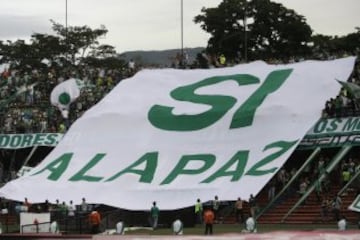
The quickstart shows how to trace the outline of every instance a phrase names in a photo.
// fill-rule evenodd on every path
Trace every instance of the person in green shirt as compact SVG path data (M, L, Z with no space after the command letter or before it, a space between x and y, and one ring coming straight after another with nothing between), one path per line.
M195 213L195 223L202 224L203 209L202 204L200 200L201 199L197 199L197 201L194 207Z
M159 213L160 211L156 204L156 203L154 200L153 205L150 210L150 214L152 227L154 230L157 228L158 222Z
M60 208L59 211L60 209L61 218L67 217L66 216L67 214L67 210L68 208L65 202L66 201L63 201L59 208Z

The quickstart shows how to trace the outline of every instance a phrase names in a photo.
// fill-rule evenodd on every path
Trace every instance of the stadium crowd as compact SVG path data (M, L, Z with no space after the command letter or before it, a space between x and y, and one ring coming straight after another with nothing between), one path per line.
M70 68L49 67L40 69L24 70L12 67L4 68L0 74L0 126L0 134L23 133L64 133L66 130L66 124L71 124L87 110L105 96L115 86L121 81L135 74L141 67L131 59L122 69L100 68L85 66L78 66ZM75 102L70 105L69 117L66 123L59 110L50 104L50 94L54 87L60 83L71 78L75 78L83 80L86 87L82 88L80 96ZM338 96L330 99L326 102L322 115L323 118L360 115L360 110L356 99L346 90L343 87ZM234 64L227 62L225 56L209 56L203 53L199 53L197 58L191 65L187 62L185 68L209 68L226 66ZM360 65L358 61L348 81L356 84L360 84ZM4 169L3 163L0 163L0 181L12 179L14 174L10 177L3 176L9 176L9 172L15 169ZM277 64L284 63L286 61L269 60L269 64ZM328 56L320 60L332 59L342 57L343 56ZM286 62L291 63L304 60L290 58ZM178 64L174 67L184 68L185 67ZM5 150L0 150L3 155Z
M65 122L59 110L50 104L50 93L55 86L68 79L75 78L83 80L86 87L81 90L80 97L70 106L69 115L69 121L70 125L88 109L99 101L121 81L135 74L134 67L134 62L130 61L128 66L121 69L114 69L94 68L85 66L69 69L34 69L29 72L14 68L7 68L0 72L0 125L1 123L0 134L52 132L62 133L66 131ZM358 157L348 157L342 161L338 168L323 180L316 189L319 205L321 204L322 216L326 216L328 210L323 207L330 208L332 195L330 195L332 183L343 185L360 169L360 162ZM360 116L360 106L357 99L348 91L342 88L338 95L326 102L322 114L323 118L355 116ZM331 156L322 156L307 168L292 187L292 193L302 195L313 181L314 182L323 171L330 160ZM287 183L296 172L295 167L285 165L267 185L269 202L276 194ZM72 208L72 203L50 204L46 202L32 211L50 211L56 215L69 213L68 208ZM0 160L0 182L5 182L16 177L14 169L5 169L3 164ZM225 56L220 56L219 61L214 61L214 57L210 58L206 57L202 60L206 61L206 68L227 66ZM360 85L360 65L358 60L353 72L348 81ZM22 205L18 202L18 206L13 206L14 211L20 211ZM271 64L278 64L281 62L272 60ZM194 64L200 67L200 62ZM295 62L294 58L288 62ZM2 155L5 151L0 149Z
M358 96L352 96L351 93L344 88L342 88L340 92L337 96L326 101L323 113L323 117L328 118L337 117L360 116L360 108ZM353 84L360 85L360 65L358 60L350 77L349 76L348 82L355 83Z
M105 69L84 67L74 69L58 70L53 69L41 70L35 69L31 71L23 71L16 69L6 69L1 73L0 80L0 113L1 111L0 124L3 126L0 131L1 134L16 133L57 132L64 132L64 122L58 109L50 104L50 94L53 88L58 84L70 78L75 78L83 80L86 86L83 90L78 100L71 106L69 118L71 123L81 116L83 112L96 103L102 98L117 84L123 79L129 76L130 72L126 68L122 69Z
M79 98L75 103L70 106L69 116L70 124L83 114L90 107L95 104L123 79L128 77L135 73L133 67L134 63L130 61L129 66L121 69L110 69L87 67L87 66L68 69L57 69L53 68L43 69L34 69L30 71L25 71L14 68L4 69L0 76L0 123L2 127L0 133L4 134L13 133L59 132L61 133L65 131L64 122L60 113L57 108L51 105L50 100L50 93L55 86L65 80L72 78L82 79L87 87L83 89ZM322 117L336 117L360 115L359 107L357 102L348 91L343 88L337 96L326 101ZM222 59L220 54L219 61L213 61L214 57L204 57L205 65L199 63L199 60L192 65L200 67L202 66L209 67L219 67L226 66L226 60ZM358 61L351 76L348 80L353 83L360 84L360 65ZM277 65L280 61L270 60L269 62ZM296 62L293 58L288 62Z

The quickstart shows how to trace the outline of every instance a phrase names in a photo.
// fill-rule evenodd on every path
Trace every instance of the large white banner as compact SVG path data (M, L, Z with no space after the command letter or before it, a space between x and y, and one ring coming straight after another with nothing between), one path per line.
M331 61L310 61L287 65L269 65L260 61L227 68L203 70L177 70L173 69L151 70L144 70L117 85L109 94L74 123L54 150L35 168L28 174L5 185L0 191L0 196L11 199L22 200L26 197L32 202L54 201L58 199L62 201L79 203L83 197L89 202L106 204L123 208L137 210L149 209L155 200L160 209L177 209L193 205L199 197L203 201L212 200L216 194L220 200L234 200L238 197L248 199L251 194L256 195L286 161L304 135L320 117L326 100L337 95L341 86L335 79L347 81L354 66L355 57Z

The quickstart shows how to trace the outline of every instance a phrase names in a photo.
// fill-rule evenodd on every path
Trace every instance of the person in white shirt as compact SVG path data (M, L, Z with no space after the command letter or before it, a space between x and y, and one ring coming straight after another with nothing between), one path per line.
M347 224L346 219L343 215L340 220L338 222L338 230L341 231L345 231L346 229Z
M88 206L86 202L86 199L84 198L82 198L81 209L82 213L84 213L88 212Z
M117 223L116 226L116 234L124 235L125 234L124 227L124 223L121 221Z
M59 233L59 227L57 222L55 221L53 221L50 225L50 232L53 233Z
M183 235L183 224L181 220L179 219L177 219L173 222L172 227L172 228L174 235Z
M74 205L72 200L70 200L68 207L67 205L68 217L75 217L75 211L76 209Z
M241 231L247 233L255 233L257 232L256 223L255 219L251 216L249 217L248 217L245 223L245 229Z

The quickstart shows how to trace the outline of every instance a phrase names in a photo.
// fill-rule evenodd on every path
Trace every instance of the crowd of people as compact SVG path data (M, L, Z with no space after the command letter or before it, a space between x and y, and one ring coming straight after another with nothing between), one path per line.
M6 209L8 214L14 215L17 217L17 221L20 222L20 213L50 213L50 219L53 224L57 228L50 232L58 232L59 230L60 222L66 221L67 226L68 225L72 224L76 226L82 217L85 221L90 229L90 232L95 234L100 232L101 217L100 212L96 208L99 206L97 205L87 203L86 199L82 197L81 204L75 205L71 199L67 204L67 202L56 199L55 203L52 203L47 200L41 203L32 203L29 199L25 197L23 202L6 200L7 199L0 198L0 205L1 209ZM54 228L51 225L50 228Z
M75 78L83 80L86 87L82 91L80 96L75 103L70 106L69 116L70 124L83 114L86 110L95 104L101 99L115 86L122 80L134 74L137 70L134 60L130 60L128 66L120 69L107 69L84 66L62 69L56 68L24 70L13 68L5 68L0 74L0 123L3 127L0 130L1 134L14 133L55 132L64 132L64 121L59 110L50 104L50 93L55 86L63 81L71 78ZM323 113L323 117L333 117L355 115L359 113L359 107L355 98L346 90L342 89L338 96L330 99L326 102ZM225 56L221 55L217 57L210 57L205 54L199 54L203 57L204 64L196 63L201 67L221 67L228 66ZM348 80L356 84L360 83L360 64L357 63L351 76ZM279 61L269 60L273 64L278 64ZM296 60L290 59L289 62L293 62Z
M93 68L84 66L70 69L34 69L30 71L19 70L13 68L5 69L0 75L0 124L4 127L0 128L0 134L23 133L53 132L64 133L66 129L64 120L57 108L51 105L49 100L52 89L58 84L70 78L75 78L83 80L86 86L82 91L80 96L75 103L70 106L69 119L70 125L88 109L99 101L121 81L135 73L133 61L127 67L120 69L113 69ZM357 99L346 90L342 89L337 96L326 102L322 117L327 118L360 115L360 106ZM297 183L296 192L303 195L310 184L323 172L325 167L329 162L329 157L321 157L317 166L310 166ZM334 171L335 176L328 176L334 181L338 181L343 185L359 168L360 161L356 158L350 158L343 161L338 170ZM296 172L295 168L289 171L284 167L268 185L269 191L269 200L273 198L277 190L284 186ZM45 203L39 208L59 214L73 214L73 203L64 203L52 205ZM330 196L328 194L330 186L329 179L325 178L319 185L319 201L323 206L327 206ZM353 83L360 84L360 64L357 63L351 76L348 80ZM216 196L211 211L214 216L209 217L211 224L218 220L219 201ZM151 210L152 226L156 230L159 211L155 201ZM236 202L236 215L239 222L245 221L242 209L242 201L240 197ZM200 211L200 198L195 205L195 212L200 223L207 220L205 212ZM218 62L203 56L205 61L211 61L215 68L227 65L225 56L219 56ZM249 200L250 206L250 217L255 215L255 205L250 202L255 201L252 195ZM207 226L204 234L212 234L212 227L205 222ZM336 213L335 217L340 219L340 213ZM324 216L326 207L322 207Z
M79 117L89 108L95 104L101 99L116 85L125 78L131 76L132 72L132 68L113 69L109 69L85 67L77 67L77 68L61 70L53 68L39 70L35 69L27 71L10 68L3 71L0 75L0 112L1 110L0 124L5 127L0 128L0 133L23 133L46 132L61 132L65 130L60 126L64 122L58 109L51 105L50 100L50 94L54 87L65 80L72 78L80 79L84 81L85 87L76 103L72 104L69 113L70 124Z
M339 221L344 218L343 213L345 211L345 207L342 203L342 196L346 196L349 191L355 192L355 195L360 194L360 188L359 181L357 180L350 183L349 181L360 171L360 161L357 156L359 152L355 149L345 156L344 156L331 172L327 172L327 168L331 163L332 152L325 152L308 164L293 182L289 186L277 203L281 203L284 199L289 197L298 196L299 199L305 195L310 187L314 184L315 201L319 208L320 222L324 222ZM273 178L266 186L268 193L268 200L270 201L274 199L275 195L283 189L295 175L300 167L296 161L289 161ZM339 196L338 191L345 186L346 188L343 193ZM309 204L308 199L305 197L302 203L304 205Z
M323 111L322 117L325 118L345 117L354 116L360 116L360 99L348 90L344 88L342 88L338 95L326 101ZM341 81L346 81L360 86L360 60L357 60L355 66L351 75L348 79Z
M25 70L9 67L4 68L0 74L0 126L0 134L43 133L64 133L66 130L66 125L71 124L87 110L101 99L115 86L122 80L131 76L135 73L136 69L132 63L120 69L111 69L97 68L86 66L82 66L71 68L54 68ZM51 105L50 100L50 94L54 87L60 83L70 78L74 78L83 80L85 86L82 90L80 96L77 101L70 105L69 117L65 120L57 107ZM11 150L0 149L0 182L4 183L17 177L16 173L20 170L18 164L13 163Z

